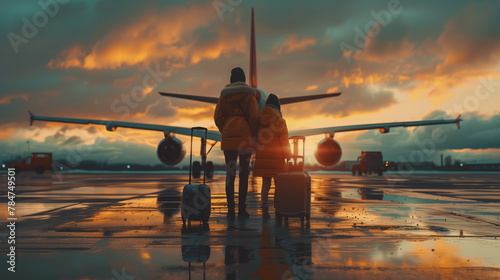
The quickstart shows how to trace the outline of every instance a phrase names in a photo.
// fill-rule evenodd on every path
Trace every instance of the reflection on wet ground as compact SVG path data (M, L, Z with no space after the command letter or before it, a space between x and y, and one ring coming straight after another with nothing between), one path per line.
M188 176L171 174L68 174L61 178L48 174L42 176L23 173L18 176L16 247L17 261L15 274L8 272L5 264L0 273L0 279L103 279L177 279L418 279L500 279L500 177L498 173L475 174L414 174L410 176L356 177L343 173L313 174L312 217L308 224L292 218L287 226L276 224L274 219L262 220L260 214L260 178L252 179L248 198L250 219L227 220L224 190L224 176L220 174L208 182L212 190L212 214L208 226L195 222L183 229L180 214L181 192ZM2 199L1 219L1 252L5 260L7 250L6 199ZM3 173L0 180L7 180Z

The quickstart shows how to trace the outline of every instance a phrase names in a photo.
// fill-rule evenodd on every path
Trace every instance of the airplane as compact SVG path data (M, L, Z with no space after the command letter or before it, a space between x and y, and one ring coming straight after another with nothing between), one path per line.
M182 141L174 136L177 134L191 136L191 128L151 124L118 121L85 119L38 116L30 113L30 126L35 121L43 121L82 124L104 125L107 131L114 131L119 127L164 132L164 137L159 143L157 149L157 157L164 165L173 166L179 164L185 156L186 151ZM377 129L382 133L388 133L392 127L407 127L448 124L455 123L459 129L462 120L459 115L456 119L432 120L400 122L380 123L314 128L289 131L289 137L298 136L310 136L324 134L325 138L320 141L314 155L318 163L327 166L332 166L340 161L342 154L341 146L334 138L335 133L354 131ZM265 105L268 95L265 91L257 87L257 68L254 11L252 7L251 21L250 50L250 65L249 86L256 89L256 97L261 111ZM307 101L340 96L342 92L280 98L280 103L284 105ZM193 136L201 138L201 151L206 150L207 139L213 141L209 150L204 156L208 155L214 146L222 140L220 131L209 130L205 140L205 134L200 131L195 131ZM213 104L217 104L218 98L214 97L182 94L163 92L158 92L162 96L185 99ZM203 169L208 179L213 177L213 162L209 161L205 163L205 157L203 160L204 166L198 161L193 162L193 178L199 178Z

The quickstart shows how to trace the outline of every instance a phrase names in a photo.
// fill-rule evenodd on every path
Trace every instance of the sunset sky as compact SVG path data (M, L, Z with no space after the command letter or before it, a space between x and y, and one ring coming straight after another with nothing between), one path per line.
M45 116L116 120L191 127L202 125L216 130L213 120L214 105L162 97L156 92L163 91L216 97L228 82L231 68L241 66L248 74L251 7L255 8L257 51L258 85L267 92L283 97L341 91L341 97L284 106L283 111L289 130L354 124L462 117L461 130L452 125L441 126L444 141L432 141L433 127L392 129L388 135L373 131L340 133L334 136L343 148L343 160L355 160L362 150L382 151L386 160L429 160L438 163L441 153L463 161L500 161L500 3L496 1L299 1L154 1L43 0L39 1L3 1L0 20L2 59L0 65L0 161L27 154L27 139L31 145L31 151L54 152L54 158L74 161L90 159L157 164L156 149L162 133L121 128L109 133L102 127L39 122L30 127L28 111ZM324 136L307 137L307 162L316 163L313 153L317 144ZM221 163L222 155L219 144L209 158ZM410 156L419 150L424 158ZM187 145L190 138L179 136ZM46 8L37 3L50 3Z

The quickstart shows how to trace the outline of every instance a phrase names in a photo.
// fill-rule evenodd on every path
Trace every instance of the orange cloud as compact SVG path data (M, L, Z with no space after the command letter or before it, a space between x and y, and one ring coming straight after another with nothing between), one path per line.
M388 41L387 40L383 40L378 36L378 32L385 32L383 31L375 31L381 28L380 24L375 24L367 35L366 45L361 50L356 52L353 56L358 61L382 63L386 63L389 61L393 61L402 62L414 54L413 47L414 49L416 43L410 43L407 37L401 39ZM397 22L393 24L402 24Z
M12 99L17 98L21 98L25 100L26 101L28 101L28 95L26 94L22 94L18 95L10 95L4 96L0 98L0 104L10 104Z
M349 85L352 84L359 85L364 83L365 81L364 75L362 70L360 69L362 68L357 68L348 73L344 73L342 79L341 77L341 81L345 88L349 88Z
M290 53L300 51L302 51L306 49L310 46L314 46L317 42L315 38L310 36L306 36L304 37L300 40L297 34L293 33L285 39L281 44L277 51L278 54L285 53Z
M307 89L306 87L305 91L309 91L316 90L318 87L318 85L309 85L311 86L307 86Z
M326 92L328 93L332 93L337 92L339 91L339 87L335 86L335 87L328 88Z
M10 138L14 133L15 132L19 129L18 127L8 126L9 125L4 125L0 131L0 140L6 140Z
M50 68L66 68L79 67L82 63L82 59L85 55L85 52L83 46L79 45L75 45L71 47L62 51L60 55L60 58L55 59L51 59L48 64L49 69Z
M131 87L139 83L141 79L142 78L140 74L135 74L127 78L119 78L114 80L113 82L113 86L115 87L119 87L126 88Z
M114 69L118 67L138 65L147 65L154 61L167 60L173 64L183 65L187 62L195 64L204 59L216 59L225 53L234 51L243 53L247 44L243 33L238 33L227 28L234 28L219 23L213 13L206 13L207 9L213 9L212 3L194 5L187 8L180 6L166 10L160 13L156 12L149 12L144 14L136 20L123 24L100 40L86 47L76 45L62 51L58 57L49 61L47 66L53 68ZM200 38L195 31L201 28L205 28L217 35L213 38ZM214 24L221 25L214 28Z

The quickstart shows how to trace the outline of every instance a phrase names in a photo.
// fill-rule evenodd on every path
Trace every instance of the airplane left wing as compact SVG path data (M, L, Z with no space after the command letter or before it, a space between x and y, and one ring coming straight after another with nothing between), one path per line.
M42 116L36 116L30 112L30 125L32 125L35 120L41 121L58 122L64 123L104 125L108 131L115 131L119 127L138 129L156 131L162 131L166 137L170 133L172 133L190 136L191 134L191 129L186 127L167 126L161 125L139 123L118 121L85 119L71 118L48 117ZM219 131L208 130L207 138L210 140L217 141L221 141L221 135ZM194 136L201 138L205 136L204 132L200 131L194 131Z
M372 124L352 125L331 127L297 130L289 131L289 136L309 136L323 134L329 134L333 136L335 133L342 132L356 131L363 130L378 129L382 133L388 133L391 127L401 127L424 126L433 125L448 124L455 123L459 129L460 127L460 123L462 120L459 115L456 119L436 120L413 121L405 122L378 123Z

